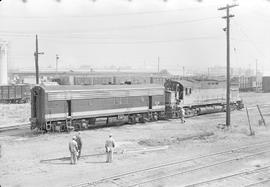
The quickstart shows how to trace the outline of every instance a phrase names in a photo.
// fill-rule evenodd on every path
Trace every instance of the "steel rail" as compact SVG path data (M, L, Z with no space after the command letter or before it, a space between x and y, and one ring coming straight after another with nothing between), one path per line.
M247 155L238 157L231 159L226 160L221 162L215 162L217 163L207 165L194 168L189 170L178 172L171 174L166 175L159 177L154 178L144 181L132 184L133 185L129 185L126 187L131 187L140 185L156 181L175 176L191 172L207 168L215 166L225 164L223 163L231 162L237 160L239 160L251 157L263 154L270 152L270 150L266 151L265 151L254 154Z
M222 180L224 179L233 177L245 174L246 175L257 172L258 171L263 170L269 168L270 168L270 165L266 166L259 168L248 170L241 171L239 172L228 175L215 178L212 179L199 182L183 186L186 187L193 187L198 185L207 184L215 181ZM270 180L269 178L268 180Z
M268 182L270 182L270 179L265 179L267 180L264 180L254 183L244 186L246 187L250 187L254 186Z
M0 126L0 132L8 131L13 130L19 129L23 128L30 127L30 123L23 123L25 124L15 125L14 125L3 127Z
M231 154L237 151L254 147L258 148L259 147L264 147L270 144L269 140L264 142L259 142L255 144L246 146L244 146L228 150L214 153L209 154L197 157L195 157L188 159L162 164L160 165L147 168L136 170L112 176L103 178L95 181L83 183L75 185L70 186L73 187L80 187L84 186L91 185L102 182L103 181L121 177L123 176L130 175L136 173L152 170L162 168L187 162L196 160L210 157L214 156L221 155L228 153Z

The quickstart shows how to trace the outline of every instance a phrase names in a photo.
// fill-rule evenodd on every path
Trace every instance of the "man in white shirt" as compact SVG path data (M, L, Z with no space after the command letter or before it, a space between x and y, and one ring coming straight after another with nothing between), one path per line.
M181 122L184 123L185 123L185 119L184 118L185 114L185 110L182 106L180 109L180 114Z
M105 145L106 152L107 156L107 160L106 161L107 163L111 163L113 159L113 151L115 147L115 141L112 137L112 134L110 134L109 137L110 138L106 140Z
M76 136L73 136L72 141L69 142L69 149L71 156L71 164L75 164L77 163L78 147L76 140Z

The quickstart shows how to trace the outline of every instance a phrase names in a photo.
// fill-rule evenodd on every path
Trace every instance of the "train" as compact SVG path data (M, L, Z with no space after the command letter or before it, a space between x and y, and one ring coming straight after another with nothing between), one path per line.
M31 86L28 84L11 84L9 85L0 85L0 103L4 103L8 104L13 103L26 103L30 101L30 90Z
M44 132L57 132L88 129L94 127L105 125L106 126L115 121L121 120L131 124L148 121L155 121L161 119L168 119L180 117L180 107L184 108L187 117L216 112L221 112L226 110L225 89L223 84L219 85L219 82L211 81L200 83L195 83L184 81L166 80L164 85L153 84L119 85L93 85L89 86L77 85L42 86L36 85L31 90L31 129L35 129ZM239 95L239 88L235 85L231 85L231 109L239 109L243 108L243 103ZM105 120L104 124L99 122Z

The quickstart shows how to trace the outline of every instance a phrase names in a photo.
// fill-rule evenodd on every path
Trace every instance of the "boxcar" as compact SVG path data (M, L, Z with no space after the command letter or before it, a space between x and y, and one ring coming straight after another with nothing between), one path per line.
M30 99L30 85L26 84L15 84L13 85L0 85L0 102L3 103L25 103L29 101Z
M72 129L81 129L88 128L95 125L96 119L100 118L123 117L127 117L128 121L132 123L139 119L144 119L144 115L149 115L153 117L161 116L165 109L165 94L163 86L150 84L152 85L106 85L84 86L36 86L31 89L31 127L32 129L36 128L41 130L50 131L58 130L61 131Z
M270 92L270 76L264 76L262 79L262 91L265 92Z

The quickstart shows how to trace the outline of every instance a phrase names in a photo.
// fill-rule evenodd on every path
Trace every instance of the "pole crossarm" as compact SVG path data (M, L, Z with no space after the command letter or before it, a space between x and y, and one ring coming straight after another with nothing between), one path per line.
M234 17L234 15L230 15L228 16L224 16L221 18L225 19L229 18Z
M218 8L218 10L224 10L230 8L232 8L240 5L236 4L232 4L234 5L228 5L224 7Z

